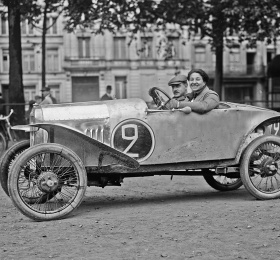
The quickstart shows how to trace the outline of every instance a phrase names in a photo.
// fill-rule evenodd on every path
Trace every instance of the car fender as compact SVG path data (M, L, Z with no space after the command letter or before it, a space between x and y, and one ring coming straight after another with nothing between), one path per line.
M256 138L260 136L260 135L254 132L254 130L261 126L264 126L265 128L265 134L268 135L280 135L280 130L279 128L279 132L273 132L272 128L273 124L277 123L278 125L280 122L280 116L276 116L265 120L258 124L253 126L250 130L248 134L245 136L244 137L238 150L236 158L236 160L238 163L240 159L242 154L249 144ZM280 129L280 124L279 127Z
M60 124L44 123L40 123L36 124L31 124L32 127L37 127L46 130L48 133L47 143L57 143L69 147L80 157L83 162L85 166L96 166L100 168L104 166L108 166L112 165L119 166L123 166L130 169L136 169L139 167L139 163L136 160L121 152L82 133L71 127Z

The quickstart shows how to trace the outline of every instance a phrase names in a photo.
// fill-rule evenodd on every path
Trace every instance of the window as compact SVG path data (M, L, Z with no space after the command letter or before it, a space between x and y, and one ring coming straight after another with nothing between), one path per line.
M34 72L35 70L35 56L33 50L24 50L22 55L23 59L23 71L26 72Z
M1 16L1 35L7 35L8 33L8 22L7 17L3 16Z
M47 30L47 34L49 35L52 34L50 35L54 35L58 34L58 30L57 26L56 19L52 18L48 17L50 18L47 18L47 28L50 28Z
M240 62L240 52L239 47L234 47L236 48L231 48L230 53L229 59L230 63L236 63Z
M118 76L116 77L115 78L115 87L116 87L115 91L115 95L117 99L122 99L127 98L126 91L126 85L127 81L126 76Z
M59 63L58 54L58 50L47 50L46 57L46 70L49 72L55 72L59 71Z
M275 51L276 53L275 49L267 49L267 64L269 64L275 56Z
M24 86L24 93L25 103L27 103L32 100L35 100L36 90L35 86L33 85L29 86ZM25 108L26 112L29 108L29 105L26 105Z
M204 63L206 60L206 53L205 46L196 46L195 49L195 62L198 63Z
M9 54L8 50L3 50L3 59L2 64L3 72L9 72Z
M256 53L254 52L247 52L246 56L247 60L247 74L249 75L254 73L255 69L257 69L257 67L255 67L255 63Z
M214 52L212 52L212 63L215 64L216 62L216 53Z
M177 37L168 37L168 57L171 58L179 58L179 38Z
M142 37L141 40L141 48L142 49L138 50L140 54L140 56L142 59L149 58L153 58L152 47L152 38L150 37Z
M60 103L60 88L59 84L55 84L51 85L53 84L48 84L48 86L50 89L51 94L57 101L57 103Z
M126 47L125 37L115 37L114 40L114 58L117 59L125 59L127 58L127 54Z
M249 86L245 85L241 86L240 85L238 86L226 86L225 89L225 100L229 101L230 102L245 103L250 104L250 101L253 100L253 88Z
M79 58L89 58L90 56L90 38L88 37L79 37L78 40L78 48Z
M29 25L27 20L25 20L21 22L21 34L24 35L33 35L34 31L33 33L33 27L30 23Z

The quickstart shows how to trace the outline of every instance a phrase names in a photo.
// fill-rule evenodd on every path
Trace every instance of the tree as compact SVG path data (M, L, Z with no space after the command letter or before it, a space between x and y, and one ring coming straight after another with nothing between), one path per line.
M7 6L8 10L9 37L9 55L10 59L9 70L9 98L8 102L13 104L18 103L22 105L11 105L15 112L14 122L18 124L25 124L24 99L23 89L22 68L21 43L20 11L20 1L18 0L10 1L8 0L3 2Z
M130 0L126 1L118 0L113 0L87 1L86 8L78 8L74 6L82 0L70 1L68 12L69 19L66 27L71 30L78 24L93 28L95 33L99 33L106 29L114 31L124 27L133 33L140 31L145 31L151 24L159 28L163 28L168 24L176 24L188 28L190 37L194 35L200 35L201 38L208 37L216 56L216 67L215 74L214 89L221 95L223 76L223 50L228 38L232 36L238 36L240 42L245 40L252 45L258 40L270 42L279 35L280 15L279 17L280 4L280 0L175 0L140 0ZM85 20L80 18L85 16Z
M42 71L42 87L46 87L46 36L47 32L56 22L63 10L65 0L50 0L40 1L34 0L36 1L31 1L26 3L25 8L23 15L34 28L41 30L42 34ZM48 16L49 13L54 13L57 15L53 19L52 23L47 24ZM42 23L42 26L39 24Z
M35 25L39 22L43 13L43 15L42 44L42 77L43 87L45 84L45 39L46 31L54 24L46 25L47 13L55 12L59 15L64 4L65 0L60 1L58 0L45 0L45 5L42 1L32 0L4 0L3 3L7 8L7 10L2 10L1 15L5 15L6 11L8 13L9 35L9 62L10 60L9 68L9 98L8 102L15 105L11 105L15 112L14 123L19 124L24 124L25 114L25 106L22 72L22 60L21 37L21 21L24 19L28 19L29 23L36 27ZM54 21L56 22L58 15Z

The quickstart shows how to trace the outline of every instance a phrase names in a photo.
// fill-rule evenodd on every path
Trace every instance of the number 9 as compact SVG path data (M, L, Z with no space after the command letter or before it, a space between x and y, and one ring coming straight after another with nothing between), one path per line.
M138 129L137 125L133 124L122 125L122 138L125 140L131 140L131 142L123 152L132 157L139 157L139 154L137 153L130 153L128 152L135 143L137 141L138 137ZM133 128L134 130L134 135L132 136L126 136L126 129L128 129L129 128Z

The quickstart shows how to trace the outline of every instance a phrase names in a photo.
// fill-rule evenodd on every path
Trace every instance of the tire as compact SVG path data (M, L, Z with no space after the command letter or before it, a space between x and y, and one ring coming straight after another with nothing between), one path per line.
M1 185L5 193L9 196L8 187L8 177L10 170L9 172L12 163L19 154L30 147L30 142L29 140L26 140L19 142L10 147L3 155L0 160L0 179Z
M241 178L227 178L226 176L216 175L215 176L210 173L208 174L204 174L203 176L206 182L213 188L220 191L231 191L235 190L239 188L243 185Z
M0 133L0 155L3 155L6 150L8 146L8 143L4 135L2 134L4 133Z
M17 157L12 166L8 180L9 193L14 204L22 213L33 220L42 221L52 220L64 218L76 209L82 201L87 185L87 176L85 168L80 158L72 151L67 147L57 144L40 144L31 147Z
M262 136L257 138L252 142L248 146L245 151L242 157L241 162L240 172L242 181L245 187L251 195L258 199L264 200L280 198L280 136Z

